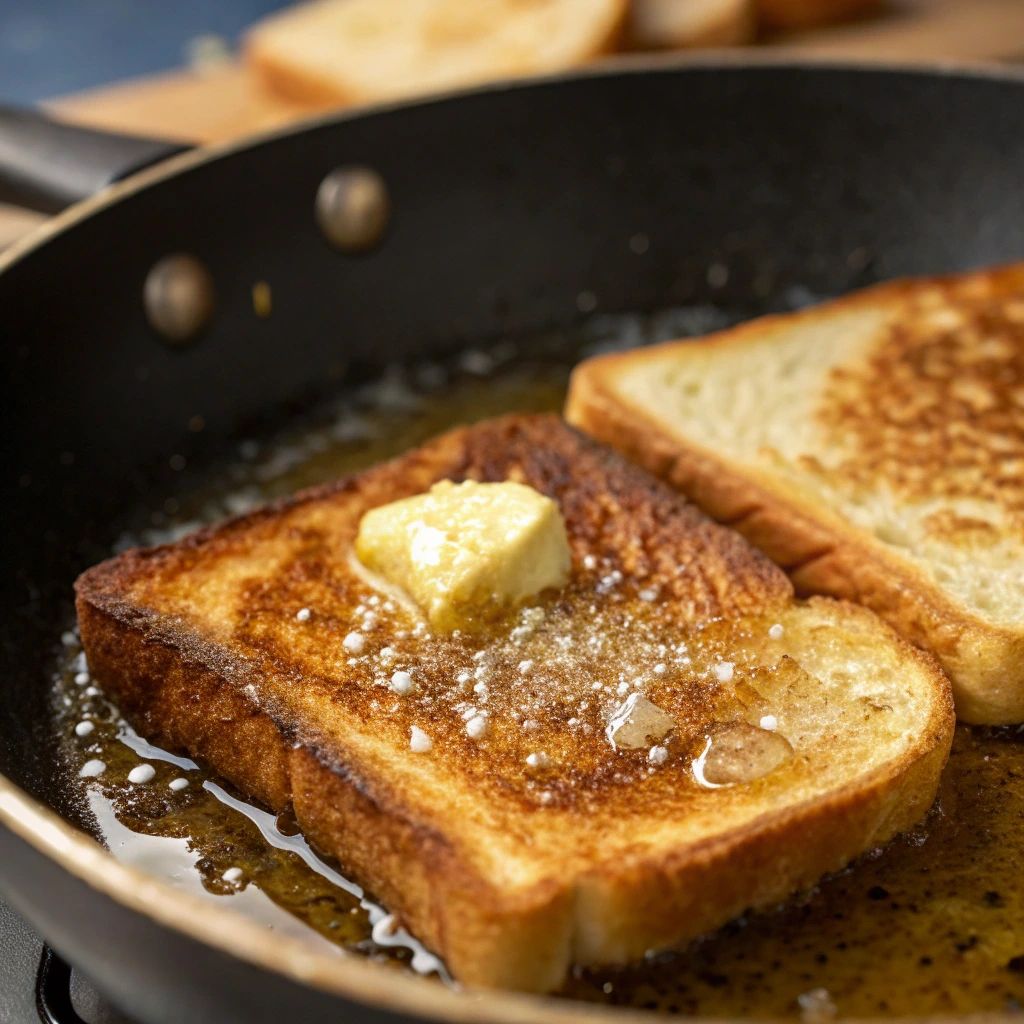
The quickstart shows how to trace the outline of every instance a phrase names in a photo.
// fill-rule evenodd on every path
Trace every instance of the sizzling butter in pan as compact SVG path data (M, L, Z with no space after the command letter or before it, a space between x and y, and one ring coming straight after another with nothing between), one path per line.
M882 1017L1013 1008L1024 998L1024 889L1018 868L1024 848L1024 735L1016 727L989 729L960 726L937 804L923 824L770 913L751 914L676 953L652 954L643 965L620 971L575 972L560 994L566 998L688 1015L726 1016L807 1014ZM120 859L202 893L218 897L279 933L300 935L321 948L339 947L447 982L444 966L394 923L385 910L309 851L288 815L275 820L195 764L156 749L133 734L92 683L73 633L64 637L68 657L54 684L54 726L66 760L68 782L82 793L97 834ZM454 360L392 367L386 376L322 409L304 426L262 445L249 439L204 488L135 512L136 532L125 532L117 545L169 542L203 523L245 511L255 503L371 465L451 425L509 411L560 410L569 370L578 354L729 324L735 318L722 311L679 309L656 318L602 318L573 336L467 351Z

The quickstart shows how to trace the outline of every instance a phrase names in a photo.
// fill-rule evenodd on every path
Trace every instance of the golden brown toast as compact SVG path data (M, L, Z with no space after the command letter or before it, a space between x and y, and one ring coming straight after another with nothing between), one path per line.
M958 715L966 721L1001 725L1024 720L1024 263L995 270L890 283L800 313L765 318L704 338L591 360L575 370L567 406L568 420L613 445L680 489L714 518L733 526L788 570L799 591L855 600L875 610L909 640L934 652L952 681Z
M932 802L954 722L948 684L937 667L864 609L823 599L798 605L785 575L735 533L712 523L671 489L550 415L495 420L453 431L396 460L199 532L173 545L125 553L86 572L77 583L79 624L91 671L138 730L168 748L188 750L253 797L279 811L291 803L306 837L384 901L463 983L541 991L557 988L571 964L619 964L712 930L748 907L771 904L919 820ZM435 635L412 610L379 594L350 560L357 526L366 509L426 490L438 479L523 482L558 502L572 549L571 581L480 633ZM640 695L672 720L668 733L635 720L615 747L606 733L618 707ZM388 685L394 671L409 671L415 689L402 696ZM410 745L414 727L431 739L430 750ZM482 716L487 730L467 730L467 722Z
M367 103L450 89L502 78L552 72L578 66L612 50L621 34L629 0L472 0L308 0L262 19L246 34L245 56L259 78L276 93L301 102L325 105Z

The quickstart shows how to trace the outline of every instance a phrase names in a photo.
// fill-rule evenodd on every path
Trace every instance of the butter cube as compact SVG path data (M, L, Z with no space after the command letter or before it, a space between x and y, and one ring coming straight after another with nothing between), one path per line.
M564 586L569 577L570 551L564 523L557 504L528 486L513 482L489 483L440 481L429 492L372 509L362 517L356 542L356 556L366 566L406 592L422 609L433 626L444 632L490 619L547 588Z

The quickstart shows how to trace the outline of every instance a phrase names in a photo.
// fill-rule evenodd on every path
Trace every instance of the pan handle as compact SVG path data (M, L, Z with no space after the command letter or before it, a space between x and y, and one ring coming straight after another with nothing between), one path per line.
M69 124L51 118L37 111L0 106L0 201L50 214L55 213L111 184L164 159L191 148L189 144L113 133Z

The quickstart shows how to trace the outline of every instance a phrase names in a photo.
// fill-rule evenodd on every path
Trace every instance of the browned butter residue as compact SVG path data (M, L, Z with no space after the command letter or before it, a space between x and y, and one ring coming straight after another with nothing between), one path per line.
M959 727L935 809L919 828L774 911L751 914L676 953L658 955L624 971L574 972L561 994L566 998L680 1014L771 1016L798 1015L800 994L823 987L842 1016L894 1016L1007 1009L1024 998L1024 731ZM156 776L150 786L129 786L126 775L140 758L116 740L115 710L74 680L70 664L55 687L56 727L64 747L69 777L78 787L99 787L123 824L136 833L186 838L199 856L196 868L209 892L228 892L224 870L241 866L245 885L254 885L317 932L344 947L403 967L409 952L382 949L371 941L367 917L356 900L310 870L293 854L269 847L252 823L201 788L206 772L189 772L189 788L176 793L167 786L182 770L155 760ZM354 442L309 445L310 454L284 473L254 477L260 497L275 496L373 463L454 424L506 411L560 408L568 362L502 370L485 383L467 376L421 401L418 407L372 417L376 434ZM213 502L225 483L180 503L183 520ZM77 780L78 769L90 758L102 758L108 767L98 780ZM75 735L74 725L86 716L97 726L85 740Z
M640 967L614 973L577 973L563 991L572 998L689 1014L769 1016L796 1012L798 995L824 987L843 1016L899 1016L1006 1009L1024 1001L1024 735L1017 729L958 728L935 809L923 825L776 911L748 916L678 953L657 957Z

